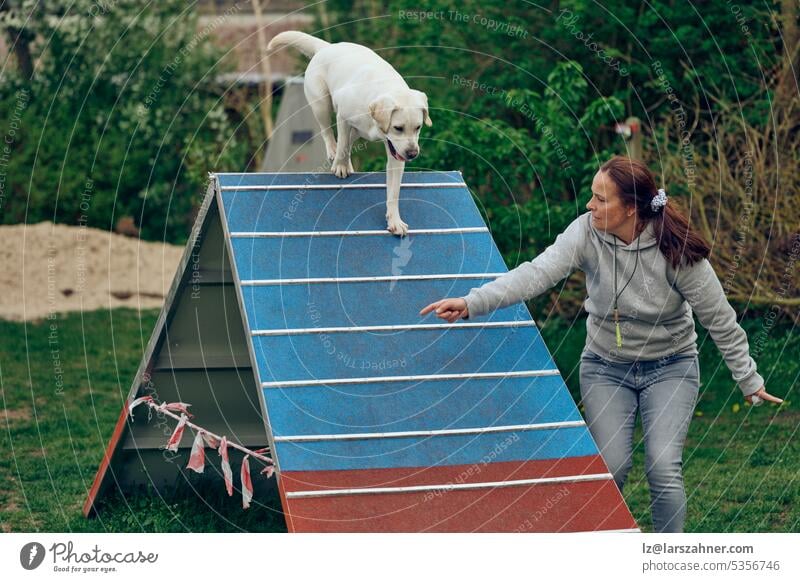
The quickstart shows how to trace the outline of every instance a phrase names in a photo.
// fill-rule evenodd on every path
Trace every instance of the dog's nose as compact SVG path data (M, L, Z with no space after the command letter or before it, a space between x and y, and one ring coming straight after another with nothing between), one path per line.
M412 160L418 156L419 152L418 150L407 150L405 154L406 159L408 160Z

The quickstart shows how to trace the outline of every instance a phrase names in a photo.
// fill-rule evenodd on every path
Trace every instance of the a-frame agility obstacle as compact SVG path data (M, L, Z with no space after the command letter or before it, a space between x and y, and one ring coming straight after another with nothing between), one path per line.
M385 232L385 174L360 172L342 181L329 174L214 174L176 276L127 399L151 393L160 401L188 401L200 424L250 448L270 447L288 531L533 531L544 532L638 530L526 307L521 304L452 324L417 312L438 298L461 296L508 270L459 172L407 172L402 179L401 212L412 230L402 239ZM161 448L169 432L140 413L130 420L124 407L84 508L88 516L102 492L145 482L161 485L180 478L192 440L188 430L182 439L177 462L166 462Z

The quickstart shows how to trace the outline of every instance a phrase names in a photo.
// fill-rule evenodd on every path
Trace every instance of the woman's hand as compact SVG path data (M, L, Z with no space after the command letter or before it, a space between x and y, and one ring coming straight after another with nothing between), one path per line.
M764 385L758 391L753 394L746 396L745 399L754 406L760 406L764 400L780 404L783 400L770 394L766 392ZM757 396L759 400L753 401L753 396Z
M461 298L448 298L432 303L421 310L419 314L423 316L435 309L438 317L446 320L452 324L459 319L468 316L468 308L465 300Z

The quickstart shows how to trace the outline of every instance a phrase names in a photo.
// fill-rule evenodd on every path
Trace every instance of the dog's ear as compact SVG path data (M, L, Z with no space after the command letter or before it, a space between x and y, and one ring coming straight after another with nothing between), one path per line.
M392 113L398 108L396 103L392 97L388 95L384 95L372 101L369 105L369 112L371 116L375 121L379 127L384 133L388 133Z
M429 111L427 95L423 92L417 90L413 90L418 97L420 101L423 112L423 123L428 127L432 126L432 122L429 116Z

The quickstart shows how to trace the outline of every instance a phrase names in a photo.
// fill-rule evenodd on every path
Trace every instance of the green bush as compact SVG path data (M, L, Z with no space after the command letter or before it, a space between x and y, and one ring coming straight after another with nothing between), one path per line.
M4 13L3 25L7 30L24 29L28 38L37 39L30 48L38 63L32 80L9 70L0 90L0 131L7 133L13 120L17 127L7 158L5 203L2 209L2 223L35 222L45 220L110 229L121 216L133 216L143 238L182 242L188 233L197 204L202 198L208 170L240 169L246 154L234 137L214 77L223 70L218 64L221 53L208 42L216 21L199 31L194 8L178 0L161 1L157 8L131 0L100 2L80 0L51 2L34 8L30 19L21 18L22 8ZM20 108L20 96L28 96Z

